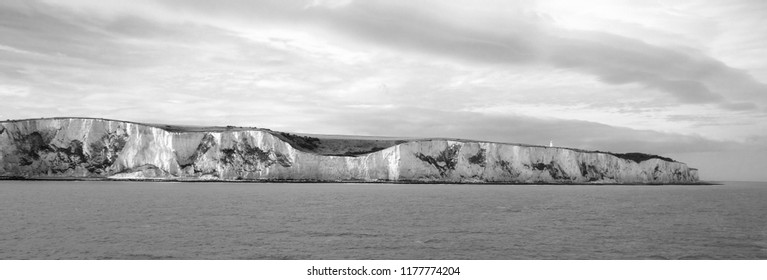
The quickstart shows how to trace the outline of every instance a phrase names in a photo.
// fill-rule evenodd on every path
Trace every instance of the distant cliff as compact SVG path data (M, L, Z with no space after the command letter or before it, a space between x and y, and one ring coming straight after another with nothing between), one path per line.
M202 128L144 124L111 120L80 118L56 118L0 122L0 177L36 179L80 178L242 181L434 182L455 183L554 183L659 184L694 183L698 181L697 170L663 157L641 154L614 154L562 148L444 139L386 140L325 139L287 134L264 129L227 127Z

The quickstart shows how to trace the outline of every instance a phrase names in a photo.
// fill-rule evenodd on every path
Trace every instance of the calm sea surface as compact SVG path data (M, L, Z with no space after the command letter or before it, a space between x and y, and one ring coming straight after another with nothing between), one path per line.
M732 182L714 186L448 185L177 183L0 181L0 259L7 259L767 259L767 183Z

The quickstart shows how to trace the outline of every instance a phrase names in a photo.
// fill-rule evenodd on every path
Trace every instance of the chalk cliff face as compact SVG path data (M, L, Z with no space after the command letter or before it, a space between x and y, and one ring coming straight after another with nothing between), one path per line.
M74 118L57 118L0 122L0 176L20 178L91 178L185 180L235 180L368 181L474 183L693 183L698 181L697 169L688 168L686 164L655 157L638 162L606 153L581 151L570 149L482 142L437 139L409 141L370 153L351 156L328 156L299 149L279 137L279 133L261 129L243 129L200 131L177 131L157 126L109 120Z

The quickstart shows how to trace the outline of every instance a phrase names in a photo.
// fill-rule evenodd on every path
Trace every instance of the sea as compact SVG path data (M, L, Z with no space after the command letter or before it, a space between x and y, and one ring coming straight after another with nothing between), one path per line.
M0 181L0 259L388 259L503 259L767 259L767 183L749 182L724 182L720 185L490 185L287 183L211 183L83 181Z

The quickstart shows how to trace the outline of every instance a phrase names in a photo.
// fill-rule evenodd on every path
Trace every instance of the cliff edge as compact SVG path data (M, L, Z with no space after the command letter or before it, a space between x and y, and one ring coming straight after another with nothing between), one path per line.
M0 177L26 179L103 179L257 181L416 182L465 183L552 183L567 184L590 183L617 184L681 184L698 182L697 170L667 158L643 154L616 154L563 148L449 139L351 139L309 137L272 131L267 129L227 127L184 127L87 118L51 118L0 122Z

